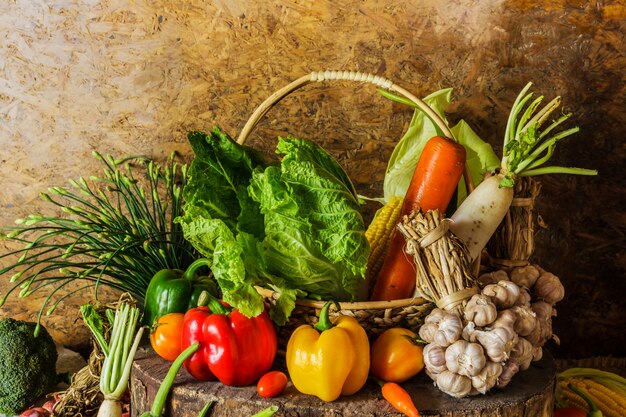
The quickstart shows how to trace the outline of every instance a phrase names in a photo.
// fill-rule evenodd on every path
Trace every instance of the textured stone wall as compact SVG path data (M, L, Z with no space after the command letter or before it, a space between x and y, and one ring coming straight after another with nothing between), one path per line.
M561 356L626 355L623 302L626 260L625 251L624 127L626 123L624 66L626 7L621 0L588 2L577 0L534 2L522 0L328 1L190 1L54 0L43 2L22 0L0 3L0 226L5 226L28 213L52 210L37 197L50 186L66 185L68 179L94 174L93 150L118 156L145 154L163 162L173 149L190 159L184 132L193 129L208 129L217 124L235 136L256 106L273 91L313 70L348 69L381 74L421 96L443 87L454 87L454 103L449 110L449 120L464 119L498 150L508 111L519 89L530 80L548 98L561 94L565 109L572 112L582 132L558 147L554 160L559 164L599 168L600 176L591 178L555 176L545 178L538 208L546 227L537 234L536 261L563 278L568 294L554 323L563 345L552 348ZM254 132L251 145L270 150L275 136L289 134L316 139L343 163L362 194L379 195L387 159L410 119L410 110L379 97L373 88L340 83L307 87L284 100L266 116ZM71 296L54 316L44 319L57 339L72 345L82 335L67 331L76 317L74 306L90 295ZM10 297L0 314L32 318L44 294L23 300ZM9 276L1 276L0 293L7 291Z

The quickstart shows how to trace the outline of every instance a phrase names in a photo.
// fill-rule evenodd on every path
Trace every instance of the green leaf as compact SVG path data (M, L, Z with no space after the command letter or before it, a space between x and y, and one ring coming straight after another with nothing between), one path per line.
M471 173L474 185L478 185L482 180L485 173L493 171L500 166L500 160L493 150L490 144L483 141L465 121L461 120L451 129L457 141L465 147L466 151L466 162ZM457 202L457 206L460 205L467 195L465 183L462 179L459 184Z
M235 229L238 217L241 211L241 206L238 196L240 196L240 189L247 187L254 167L264 163L259 155L252 149L238 144L218 128L214 128L210 135L196 131L188 134L188 139L194 152L195 157L189 169L189 180L183 191L185 206L192 205L202 207L209 213L210 217L223 220L231 230ZM247 227L252 227L248 223Z
M359 202L346 174L336 161L315 143L301 139L279 139L278 151L286 153L280 167L270 167L254 173L249 191L252 198L259 202L265 219L264 255L269 274L285 281L284 287L297 288L305 291L311 296L341 300L351 299L356 293L365 271L369 251L363 220L359 212Z
M221 289L223 298L226 302L235 307L243 314L247 316L256 316L263 311L263 299L254 288L252 277L246 273L246 269L243 257L243 248L223 220L207 218L207 212L196 208L177 220L181 225L185 236L203 256L211 261L210 267L217 282Z

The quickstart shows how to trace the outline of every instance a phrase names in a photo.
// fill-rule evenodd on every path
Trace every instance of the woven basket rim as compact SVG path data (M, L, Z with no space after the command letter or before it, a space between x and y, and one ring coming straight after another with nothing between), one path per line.
M389 309L423 305L432 302L422 297L414 297L405 299L382 301L341 302L338 302L341 310L384 310ZM296 299L296 305L303 307L307 307L321 309L327 301L322 300ZM266 298L272 298L276 299L279 295L279 292L269 289L257 286L256 289L259 294Z

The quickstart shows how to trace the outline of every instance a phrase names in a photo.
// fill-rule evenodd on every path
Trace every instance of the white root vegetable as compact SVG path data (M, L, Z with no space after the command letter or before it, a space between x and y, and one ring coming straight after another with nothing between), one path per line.
M485 286L491 284L495 284L503 280L509 280L509 277L506 271L502 270L492 271L481 274L477 280L481 286Z
M494 175L483 180L467 197L454 213L451 218L450 230L464 243L467 248L472 261L479 257L481 252L504 218L512 202L514 191L512 187L500 186L500 182L505 178L501 175Z
M533 288L537 279L540 275L540 271L533 265L526 265L528 266L519 267L512 270L510 276L510 280L514 282L519 286L524 288L529 289Z
M534 347L529 341L522 337L520 337L517 344L515 346L511 351L510 360L518 364L519 370L523 371L527 369L530 365L533 359L534 353Z
M537 326L537 322L536 315L529 306L515 306L510 309L516 314L517 318L514 325L514 329L516 333L521 336L526 336L532 333Z
M519 370L519 366L516 362L512 361L507 361L503 366L502 372L499 377L496 386L499 388L503 388L509 384L512 378Z
M540 299L552 304L562 300L564 298L565 290L559 278L555 275L548 272L543 272L538 278L533 289L534 294Z
M488 358L494 362L500 363L506 361L509 357L511 351L518 342L518 336L511 328L505 327L499 327L492 330L486 331L475 330L474 334L482 346Z
M513 281L504 281L504 280L494 284L487 285L482 291L482 294L488 296L498 309L506 309L513 306L518 300L520 296L520 289Z

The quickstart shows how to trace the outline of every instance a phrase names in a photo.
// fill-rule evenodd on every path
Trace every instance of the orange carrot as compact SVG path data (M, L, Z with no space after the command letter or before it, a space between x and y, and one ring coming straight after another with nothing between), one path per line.
M387 382L382 385L382 395L394 408L409 417L419 417L418 411L412 400L411 396L399 384L392 382Z
M439 136L435 136L426 143L415 169L401 209L401 215L407 215L416 210L420 209L424 212L437 209L441 212L445 211L456 189L464 169L466 154L464 147L450 139ZM415 268L412 258L404 253L405 240L399 231L395 230L381 269L377 277L371 300L378 301L400 299L412 297L415 289Z

